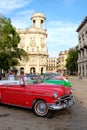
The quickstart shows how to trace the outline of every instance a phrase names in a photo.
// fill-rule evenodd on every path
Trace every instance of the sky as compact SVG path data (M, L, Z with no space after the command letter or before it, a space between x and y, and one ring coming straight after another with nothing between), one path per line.
M47 39L46 39L48 51L49 57L58 57L60 51L70 50L68 49L75 47L78 43L78 34L76 31L76 30L83 20L87 15L87 0L4 0L0 0L0 13L4 15L5 17L10 18L13 26L17 28L24 29L29 28L31 25L31 18L32 14L38 12L43 13L46 17L46 23L47 35Z

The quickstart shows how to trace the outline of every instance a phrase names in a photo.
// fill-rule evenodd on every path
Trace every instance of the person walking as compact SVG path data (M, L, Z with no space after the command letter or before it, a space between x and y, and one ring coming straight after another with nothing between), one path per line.
M20 79L20 83L21 85L25 85L24 76L24 71L22 71L21 74Z
M82 74L80 73L79 75L79 79L82 80Z
M8 77L8 80L15 80L15 77L13 71L10 70Z
M0 73L0 81L2 79L2 75Z

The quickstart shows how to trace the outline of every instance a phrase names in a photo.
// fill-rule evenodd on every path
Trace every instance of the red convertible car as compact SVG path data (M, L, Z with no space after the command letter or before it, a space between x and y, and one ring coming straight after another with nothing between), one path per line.
M70 107L71 106L75 103L75 99L73 95L73 89L68 87L68 88L61 85L52 84L42 83L38 83L22 84L21 85L19 81L10 81L4 82L6 81L1 82L0 80L0 103L5 104L11 105L24 107L29 108L33 110L35 114L42 117L47 115L49 112L49 110L58 110Z

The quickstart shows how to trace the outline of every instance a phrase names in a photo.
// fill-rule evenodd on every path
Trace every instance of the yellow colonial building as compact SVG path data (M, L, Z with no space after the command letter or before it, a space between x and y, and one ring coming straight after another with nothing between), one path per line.
M67 72L66 65L66 61L68 54L69 51L67 50L63 51L62 50L59 54L59 56L57 60L57 72L58 72L62 75L66 73Z
M46 41L47 35L47 31L45 27L46 18L44 14L40 13L35 13L31 15L32 26L30 28L24 29L17 29L17 33L18 33L21 39L19 44L19 48L23 48L27 53L28 51L29 56L29 60L27 61L26 62L23 58L20 62L20 66L17 67L20 73L21 69L23 69L25 73L45 73L46 71L47 62L48 54Z
M47 60L47 67L46 71L49 72L57 72L57 58L49 57Z

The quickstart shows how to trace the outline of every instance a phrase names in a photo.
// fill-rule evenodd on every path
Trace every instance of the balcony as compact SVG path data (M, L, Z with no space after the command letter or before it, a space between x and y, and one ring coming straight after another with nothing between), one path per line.
M78 59L77 63L86 62L87 62L87 55L86 57L80 58Z
M48 56L48 53L46 52L34 51L29 51L28 54L31 55L44 55Z

